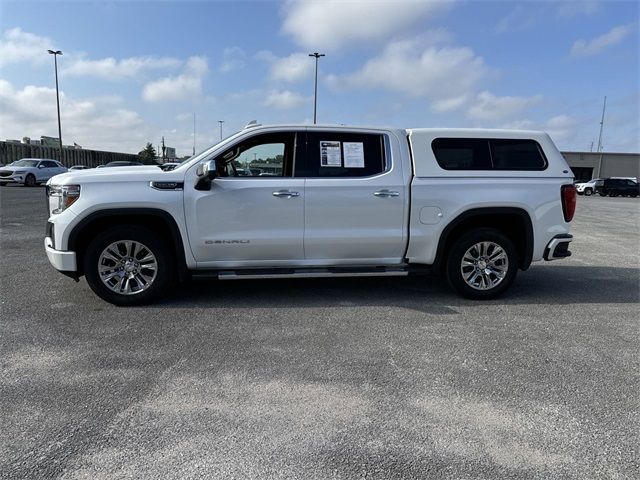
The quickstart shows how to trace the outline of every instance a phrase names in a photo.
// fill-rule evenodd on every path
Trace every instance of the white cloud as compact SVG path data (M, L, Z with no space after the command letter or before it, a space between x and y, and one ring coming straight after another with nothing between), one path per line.
M585 15L590 16L596 13L600 9L601 0L562 0L558 1L557 12L558 16L565 17L571 17L581 15Z
M580 57L595 55L600 53L606 49L621 42L621 41L635 30L637 24L629 24L625 25L620 25L613 28L608 32L590 40L580 39L575 41L571 49L571 56Z
M550 134L554 141L567 141L572 139L575 137L578 124L577 120L572 117L565 115L559 115L551 118L547 121L543 128L543 130Z
M220 72L227 73L243 68L245 65L246 54L242 48L236 47L229 47L224 49L223 54L223 59L222 63L220 67Z
M309 101L309 98L303 96L298 93L287 90L282 91L273 91L268 94L263 104L264 106L279 109L291 109L296 108Z
M513 121L500 125L499 128L514 129L540 130L549 133L556 143L562 143L566 145L570 142L574 140L578 132L579 121L568 115L561 114L553 117L545 121L537 122L527 119L522 119Z
M311 58L305 53L294 53L288 56L280 58L274 57L271 62L270 74L272 79L290 82L295 82L309 77L314 72L315 64L315 60Z
M77 143L89 149L136 152L140 150L148 138L148 130L141 118L136 112L119 107L119 102L112 97L87 99L70 98L61 90L60 95L60 105L63 142L67 144ZM25 136L37 139L42 135L57 137L57 121L55 89L30 85L20 89L15 88L7 81L0 78L0 123L3 127L3 136L20 139Z
M0 42L0 67L15 63L26 62L37 64L51 61L50 55L46 51L54 48L52 42L49 38L25 32L21 28L17 27L5 31Z
M359 71L346 75L331 75L326 78L330 87L336 90L346 90L368 88L382 88L413 97L424 96L434 101L433 109L443 111L461 106L464 102L462 98L471 93L479 81L486 76L488 70L482 58L475 55L469 47L423 47L418 39L393 42L386 46L380 55L369 60Z
M172 101L198 97L202 94L202 82L203 78L208 71L208 66L207 61L204 57L194 56L188 59L184 72L178 76L169 76L156 81L151 82L145 85L143 91L143 97L145 101L149 102Z
M84 58L72 59L71 64L63 68L61 73L73 76L89 76L96 77L108 80L119 80L125 78L133 78L138 76L147 71L179 67L182 63L179 59L164 57L145 56L141 57L133 57L117 60L111 57L97 60L90 60Z
M500 20L498 22L495 28L495 32L499 34L522 31L530 28L535 24L536 17L529 7L525 9L522 4L518 4L514 9Z
M467 112L467 116L472 119L486 121L494 121L512 117L519 114L527 108L537 103L542 99L541 95L529 97L507 96L499 97L487 91L479 92Z
M284 19L281 31L291 36L300 45L313 51L322 51L335 50L359 42L367 42L383 40L413 24L448 7L452 1L446 0L406 0L388 1L298 0L284 3L283 11Z
M177 114L175 118L177 122L185 122L188 120L192 120L193 118L193 113L180 113L182 114Z
M431 105L431 110L437 113L442 113L450 111L457 110L461 108L467 103L469 99L469 95L465 93L461 95L456 97L456 96L439 100L434 100Z

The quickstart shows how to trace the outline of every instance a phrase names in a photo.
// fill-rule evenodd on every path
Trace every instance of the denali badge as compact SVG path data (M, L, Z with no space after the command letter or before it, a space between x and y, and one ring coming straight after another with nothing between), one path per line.
M233 239L231 240L209 240L205 241L206 246L207 245L216 244L246 244L250 243L250 240L242 239Z

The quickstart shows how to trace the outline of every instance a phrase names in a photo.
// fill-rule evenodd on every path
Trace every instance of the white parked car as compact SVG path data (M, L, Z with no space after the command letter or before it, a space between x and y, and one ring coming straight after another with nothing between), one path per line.
M252 126L232 136L166 173L155 167L127 167L67 173L53 178L47 185L49 211L44 248L54 268L75 279L83 275L94 292L107 301L120 305L140 304L160 298L176 278L211 277L222 280L358 276L399 276L428 271L442 274L459 294L472 299L491 299L504 292L514 280L518 270L526 270L534 261L563 259L570 256L570 223L577 204L570 168L548 135L542 132L458 129L396 129L296 125L288 126ZM258 157L280 174L239 174L234 161Z
M12 163L4 167L0 168L0 185L4 186L8 183L19 183L31 187L45 182L54 176L69 171L61 163L55 160L47 159L37 159L25 158Z
M602 179L593 179L587 182L575 184L576 190L579 195L583 195L589 196L595 193L595 186L597 181Z

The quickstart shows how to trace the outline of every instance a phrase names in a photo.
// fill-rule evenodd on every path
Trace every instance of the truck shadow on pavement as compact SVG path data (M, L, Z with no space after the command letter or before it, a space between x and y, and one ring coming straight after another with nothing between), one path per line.
M343 278L217 281L213 280L188 282L180 286L160 304L165 306L185 308L193 307L270 308L297 308L386 306L401 307L434 314L456 314L455 307L477 305L478 302L464 299L450 290L444 278L433 276L411 276L402 277ZM514 284L502 297L485 303L496 304L595 304L638 303L640 299L640 268L632 268L558 265L554 266L535 266L525 272L519 272Z

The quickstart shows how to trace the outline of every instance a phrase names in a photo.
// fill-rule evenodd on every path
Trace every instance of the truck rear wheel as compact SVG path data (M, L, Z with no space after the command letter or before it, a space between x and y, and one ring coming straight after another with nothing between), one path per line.
M517 253L512 241L498 230L486 228L482 228L469 231L457 239L450 249L446 266L446 273L447 279L452 288L466 298L482 300L495 298L504 292L514 280L517 272Z
M87 282L92 290L105 301L122 306L146 304L158 298L173 281L175 266L167 244L157 235L147 228L130 225L113 227L101 233L88 245L84 258L84 271Z

